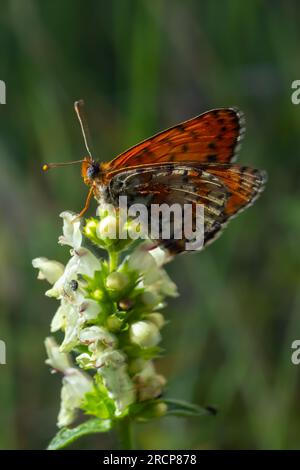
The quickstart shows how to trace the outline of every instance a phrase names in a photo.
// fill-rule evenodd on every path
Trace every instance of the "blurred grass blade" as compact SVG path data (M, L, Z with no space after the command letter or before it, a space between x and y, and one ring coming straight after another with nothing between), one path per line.
M170 415L184 417L192 417L190 416L198 417L208 415L216 415L217 411L215 408L210 406L204 407L186 402L181 400L169 399L165 399L163 402L167 404L168 408L166 415Z

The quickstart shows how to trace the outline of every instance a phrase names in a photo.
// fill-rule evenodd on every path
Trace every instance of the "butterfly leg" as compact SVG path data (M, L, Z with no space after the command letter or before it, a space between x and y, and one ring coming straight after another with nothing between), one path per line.
M89 207L90 202L93 195L93 185L90 189L88 194L87 197L84 208L81 211L72 221L73 222L77 221L79 219L85 214Z

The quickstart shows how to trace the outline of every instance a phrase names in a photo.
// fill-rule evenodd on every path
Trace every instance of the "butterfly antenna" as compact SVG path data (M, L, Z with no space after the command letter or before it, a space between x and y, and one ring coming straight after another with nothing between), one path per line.
M80 100L76 102L75 101L74 105L77 116L79 120L86 148L87 151L91 160L93 160L91 149L92 149L90 135L86 117L85 118L84 105L84 100ZM46 163L42 165L42 170L47 171L53 168L70 165L83 162L87 159L75 160L77 161L58 163Z
M64 166L71 165L78 163L81 163L85 160L79 160L75 161L68 162L54 163L46 163L42 165L42 169L43 171L47 171L53 168Z
M85 105L83 100L79 100L74 103L75 112L76 112L78 119L80 123L81 129L83 136L85 144L86 149L91 159L93 160L92 153L92 148L90 134L84 109Z

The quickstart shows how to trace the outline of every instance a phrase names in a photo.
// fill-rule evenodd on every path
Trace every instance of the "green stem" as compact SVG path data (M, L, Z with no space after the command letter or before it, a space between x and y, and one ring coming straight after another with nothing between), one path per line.
M112 272L116 270L118 265L118 252L114 251L109 251L109 271Z
M131 450L134 448L133 443L132 427L132 423L129 417L125 417L118 422L117 428L119 437L120 447L121 450Z

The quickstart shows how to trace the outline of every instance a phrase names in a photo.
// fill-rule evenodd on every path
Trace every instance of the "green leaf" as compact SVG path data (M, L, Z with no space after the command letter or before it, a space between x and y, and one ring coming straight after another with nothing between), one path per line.
M107 432L112 428L112 421L110 420L91 419L74 428L62 428L51 441L48 447L48 450L57 450L65 447L81 437L82 436L92 434Z
M190 416L198 417L208 415L216 415L217 411L214 407L209 406L205 407L189 403L184 401L173 399L165 399L160 401L164 402L168 407L168 409L165 416L170 415L184 417L192 417Z
M165 412L162 414L158 412L158 406L164 402L160 399L154 399L152 400L148 400L130 405L129 410L129 415L134 419L138 421L146 421L164 416L165 416Z
M162 400L152 399L154 400L148 400L136 403L131 404L129 408L129 414L133 417L138 417L143 414L145 410L147 411L148 409L153 407L156 404L162 402Z
M113 399L109 398L107 390L102 383L100 376L95 376L95 384L92 390L85 394L84 402L82 403L81 408L86 414L89 414L101 419L106 419L114 416L115 409L115 405Z
M159 399L149 400L142 402L131 404L129 413L132 417L138 421L142 420L142 421L151 419L156 418L160 418L166 416L192 417L197 417L211 415L216 415L216 409L210 406L204 407L179 400L171 399L163 399ZM158 406L160 404L167 405L167 409L160 414Z

